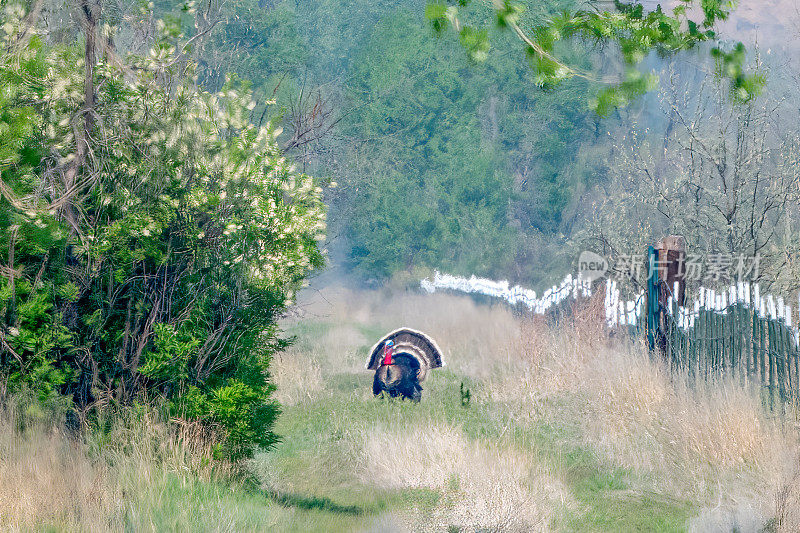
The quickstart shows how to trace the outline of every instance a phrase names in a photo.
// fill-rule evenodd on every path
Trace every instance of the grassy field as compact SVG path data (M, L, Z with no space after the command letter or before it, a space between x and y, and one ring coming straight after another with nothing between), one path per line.
M503 306L479 305L464 296L331 290L308 292L301 300L300 315L286 320L283 326L298 339L292 348L272 361L278 397L285 409L276 427L283 440L272 452L259 454L247 464L250 482L230 482L230 474L201 459L208 453L170 441L161 425L145 416L112 428L104 439L78 444L64 437L54 425L39 423L22 430L12 411L0 417L0 524L24 530L371 531L797 531L800 527L798 427L794 415L766 416L755 393L731 382L698 387L668 373L637 345L609 339L591 305L557 328L515 316ZM371 373L363 369L368 349L383 333L400 326L419 328L433 336L445 352L447 366L428 375L421 404L372 398Z
M690 388L684 380L670 376L638 346L609 341L594 309L587 308L572 322L553 329L541 323L516 317L502 306L477 305L468 298L446 295L395 295L331 290L309 297L302 317L285 324L298 340L293 348L274 362L279 398L286 408L277 429L286 439L275 452L257 458L266 485L293 509L296 530L491 530L642 531L798 529L798 494L793 489L798 467L797 427L791 414L779 420L766 416L752 393L733 383ZM446 351L447 368L431 373L420 405L371 398L371 375L363 369L368 347L383 333L401 325L428 331ZM470 405L462 407L461 384L470 390Z
M572 321L557 328L517 317L502 306L478 305L468 298L449 295L395 295L331 289L306 298L302 317L286 322L287 330L298 337L294 347L273 362L279 397L285 408L277 429L286 439L274 452L257 457L254 462L266 489L294 513L289 527L298 531L367 530L562 530L566 531L797 530L800 507L795 486L798 464L797 427L791 414L779 419L766 416L754 394L731 382L690 388L684 379L670 375L637 345L609 341L595 310L588 306ZM399 326L416 327L431 334L446 352L447 368L434 372L425 383L422 404L374 399L370 394L371 374L363 369L368 347L383 333ZM470 392L469 405L462 406L462 383Z

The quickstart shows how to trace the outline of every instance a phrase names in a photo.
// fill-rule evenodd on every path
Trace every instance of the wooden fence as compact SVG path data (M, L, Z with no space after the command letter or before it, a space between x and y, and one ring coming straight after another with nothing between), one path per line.
M800 395L800 348L798 344L800 333L793 323L791 306L787 305L782 297L762 296L758 285L738 283L720 294L711 289L701 288L691 307L677 306L673 300L665 311L666 325L661 333L665 339L665 356L673 368L684 370L691 375L706 378L730 376L746 384L757 384L761 389L764 397L772 406L777 401L795 403Z
M605 280L605 316L608 327L635 336L647 336L648 332L661 338L664 343L654 353L661 352L673 369L687 372L692 377L702 379L735 378L744 384L759 386L765 401L773 406L777 402L798 402L800 398L800 331L795 311L785 298L762 293L758 284L737 283L721 289L701 287L694 291L686 289L685 305L679 305L672 294L678 294L678 286L671 288L665 306L658 306L657 300L643 291L627 299L621 297L622 290L614 280ZM429 292L443 289L485 295L502 299L513 305L524 305L532 313L545 314L563 310L567 301L590 297L592 293L591 286L576 276L567 276L561 284L552 287L539 296L533 291L519 287L512 287L505 281L495 281L477 277L465 278L437 273L433 277L422 281L422 288ZM658 319L652 316L657 312L663 313Z

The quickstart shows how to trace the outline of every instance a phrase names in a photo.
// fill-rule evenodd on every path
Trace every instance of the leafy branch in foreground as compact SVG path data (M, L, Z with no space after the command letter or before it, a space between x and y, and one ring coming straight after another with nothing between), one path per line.
M573 77L581 77L604 85L592 105L601 116L656 87L658 80L655 75L641 72L637 67L651 51L663 56L697 47L700 43L717 41L716 23L727 19L736 5L733 1L707 0L681 0L670 15L659 6L654 11L646 12L641 4L629 4L614 0L615 11L586 10L566 11L525 29L521 22L524 6L511 0L495 0L480 3L493 12L496 25L514 33L523 44L538 85L554 84ZM473 0L433 0L428 3L425 14L437 34L441 34L452 26L472 61L486 60L490 48L489 31L464 22L462 15ZM569 64L559 56L558 45L574 39L582 40L600 45L610 43L616 44L624 64L624 73L617 77L600 77ZM745 47L739 42L731 50L718 46L711 50L719 75L729 79L731 95L735 102L746 102L758 94L765 80L760 74L747 74L744 69ZM694 20L693 14L703 19Z

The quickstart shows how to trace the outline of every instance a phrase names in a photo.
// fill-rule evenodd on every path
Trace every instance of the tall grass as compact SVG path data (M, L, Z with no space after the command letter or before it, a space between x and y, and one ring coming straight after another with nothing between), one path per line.
M425 519L417 521L416 526L446 529L450 527L484 530L498 530L541 531L549 529L552 520L562 507L566 506L570 497L564 484L553 471L512 448L470 441L459 427L428 422L410 429L400 424L376 425L363 431L362 477L364 481L391 488L426 488L441 491L445 505L441 505Z
M274 451L259 455L245 467L261 481L263 492L243 490L233 467L212 460L214 440L190 427L168 424L151 408L108 419L103 427L76 437L64 430L63 413L30 413L31 402L7 403L0 413L0 527L18 530L132 530L429 531L634 530L759 531L800 531L800 449L796 416L765 411L758 392L733 381L708 384L671 372L640 343L609 334L603 323L601 302L593 301L558 326L516 315L504 306L484 305L462 296L328 289L303 305L305 317L284 322L298 342L273 360L272 372L284 410L276 428L285 439ZM418 328L433 336L445 352L446 367L430 373L420 404L374 399L370 391L371 374L363 368L369 347L386 331L402 326ZM470 406L461 406L460 385L472 391Z
M338 444L340 453L351 458L349 468L362 473L360 482L386 488L426 487L440 492L442 499L433 516L460 527L535 528L568 523L558 513L581 512L567 483L570 466L547 460L548 452L522 447L510 435L543 427L573 426L578 430L569 446L586 448L608 472L624 471L628 490L645 500L654 494L687 503L696 511L686 527L698 530L764 529L800 531L798 428L794 420L764 410L757 390L744 388L739 382L699 383L671 372L640 343L609 335L602 320L602 302L592 301L555 327L542 321L516 316L506 307L481 305L468 298L450 295L391 294L380 291L361 293L338 289L325 292L324 297L307 305L315 324L326 323L326 332L312 349L300 343L293 354L293 368L303 373L303 360L322 369L364 373L356 363L363 363L367 347L385 331L401 326L417 327L433 336L445 351L449 381L467 380L472 386L482 423L496 426L486 431L505 436L498 441L468 438L460 427L461 413L434 414L425 410L437 402L430 389L443 382L428 383L418 415L392 420L366 420L354 413L350 427ZM352 408L368 409L369 393L361 390ZM318 381L319 398L335 398L322 379ZM291 378L285 365L283 383L302 383L302 377ZM339 342L327 342L340 332Z
M43 408L29 398L19 397L6 401L0 411L0 529L35 531L45 529L61 531L178 530L221 531L262 528L268 525L270 502L262 501L257 508L237 491L238 472L233 466L213 459L214 439L189 424L167 424L154 408L147 408L107 417L89 431L73 432L66 429L63 410Z
M64 426L55 422L53 413L30 412L32 404L25 400L12 400L0 412L0 520L5 527L29 530L47 525L81 529L90 524L101 525L108 519L113 521L122 500L120 487L109 482L112 474L110 466L92 459L86 447L64 433Z

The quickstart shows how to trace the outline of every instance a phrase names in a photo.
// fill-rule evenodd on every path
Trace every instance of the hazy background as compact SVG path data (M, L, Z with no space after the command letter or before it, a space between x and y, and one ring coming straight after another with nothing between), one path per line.
M564 276L582 248L619 252L615 240L632 249L669 231L689 231L638 204L649 192L638 190L629 208L641 221L625 215L621 227L608 216L623 212L604 201L621 191L615 176L631 176L631 153L656 153L652 147L663 143L659 158L683 157L680 146L669 146L665 139L682 131L669 109L678 104L689 118L704 100L718 102L727 89L716 80L708 49L694 50L667 61L651 56L642 67L659 73L663 88L606 118L597 117L589 105L599 86L576 78L556 87L537 88L521 48L511 35L495 31L488 60L480 65L470 64L454 36L434 37L424 18L424 0L388 1L317 0L244 0L220 5L221 23L197 51L200 84L216 91L229 71L251 80L261 102L275 99L278 105L254 110L254 121L275 120L284 122L283 141L290 155L312 175L325 176L337 184L328 193L330 230L327 246L332 265L353 280L374 285L393 279L408 284L436 267L456 274L493 276L538 287ZM719 27L727 40L747 43L751 68L760 68L769 81L760 104L773 110L762 125L782 134L781 146L797 131L798 7L793 0L758 1L743 1L732 18ZM616 51L579 43L562 52L569 62L611 77L620 72ZM564 8L612 8L612 4L554 0L527 3L527 24ZM195 19L170 2L156 2L157 9L188 27ZM604 235L600 229L633 233L641 240ZM135 8L120 2L119 17L135 16ZM479 2L470 16L492 19ZM690 242L690 247L709 249L708 242ZM724 115L724 103L710 117ZM670 95L681 94L681 102L670 100ZM651 156L645 165L660 166ZM663 179L675 174L662 169Z

